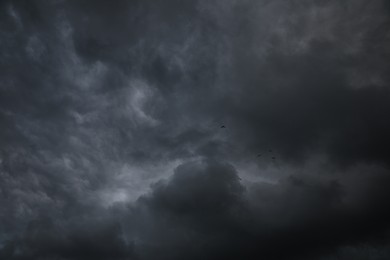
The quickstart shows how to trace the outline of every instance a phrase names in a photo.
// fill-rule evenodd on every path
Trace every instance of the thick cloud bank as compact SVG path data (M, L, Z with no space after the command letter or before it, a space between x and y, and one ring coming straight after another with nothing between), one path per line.
M77 0L29 1L0 1L0 259L18 260L151 259L300 259L305 260L362 259L383 260L390 258L390 65L390 6L386 0L308 1L227 0L197 1L127 1Z

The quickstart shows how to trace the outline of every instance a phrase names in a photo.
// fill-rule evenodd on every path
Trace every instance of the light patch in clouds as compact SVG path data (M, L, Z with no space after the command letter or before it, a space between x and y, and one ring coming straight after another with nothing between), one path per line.
M12 4L9 4L8 7L8 13L13 19L13 20L15 23L19 28L20 29L22 29L23 25L20 15L18 14Z
M150 113L146 111L146 104L152 104L155 94L152 89L145 81L139 80L131 80L129 84L130 86L129 92L126 93L127 97L126 101L126 111L128 111L131 116L133 123L138 124L146 124L151 126L155 126L159 124L159 121L154 118Z
M129 165L131 164L118 165L111 169L112 177L110 181L106 184L102 190L98 191L101 203L104 207L108 207L118 202L125 202L130 203L135 201L142 195L149 192L152 184L160 180L169 178L177 167L185 162L184 160L174 160L172 161L165 161L148 165Z

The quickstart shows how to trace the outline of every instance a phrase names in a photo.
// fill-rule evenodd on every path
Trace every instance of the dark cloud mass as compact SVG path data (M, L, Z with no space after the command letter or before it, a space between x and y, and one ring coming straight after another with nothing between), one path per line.
M390 4L385 0L308 1L261 0L115 1L91 0L14 1L4 0L0 5L0 260L42 260L135 259L140 260L211 259L390 260L390 65Z

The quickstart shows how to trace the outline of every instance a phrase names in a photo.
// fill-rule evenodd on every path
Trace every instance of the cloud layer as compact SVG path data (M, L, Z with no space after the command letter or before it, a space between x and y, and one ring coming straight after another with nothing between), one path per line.
M390 93L389 84L390 32L390 6L385 0L316 1L179 1L70 1L1 1L0 6L0 205L0 259L62 260L85 259L367 259L387 259L389 255L390 141Z

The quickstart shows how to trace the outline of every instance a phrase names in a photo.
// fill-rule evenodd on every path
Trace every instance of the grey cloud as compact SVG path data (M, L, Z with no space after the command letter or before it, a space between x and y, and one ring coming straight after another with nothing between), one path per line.
M276 259L310 259L321 253L326 254L341 245L357 244L363 241L375 244L375 237L389 229L386 223L389 213L386 201L390 194L386 192L373 192L369 194L361 191L371 187L377 187L379 181L385 186L389 185L380 171L374 176L363 177L365 184L346 187L346 183L355 183L312 175L290 176L276 184L256 183L244 189L233 167L220 162L202 161L188 163L177 168L170 180L155 184L151 193L140 198L132 208L128 234L135 234L136 248L142 258L179 259L186 257L214 259L245 257ZM364 205L357 205L347 198L355 193L357 189L369 202ZM361 175L352 171L349 176L359 182ZM378 204L374 201L384 202Z
M209 259L234 259L238 257L277 259L308 259L324 254L329 254L339 247L358 244L364 242L375 246L389 227L387 221L389 216L388 205L389 191L377 187L387 187L389 183L388 176L381 169L371 170L370 174L351 171L345 179L336 179L315 174L291 175L274 184L256 183L246 187L242 184L235 168L231 165L213 160L204 160L186 163L177 167L170 178L155 183L148 194L142 196L135 202L127 205L120 203L106 209L100 207L80 206L56 214L52 208L49 216L38 216L37 220L30 222L20 237L9 240L2 249L2 254L11 259L39 259L46 257L65 259L86 259L100 257L104 259L181 259L185 257L192 259L204 258ZM355 196L364 196L364 200Z
M363 246L380 248L388 239L383 234L387 232L390 140L389 107L389 4L383 0L325 1L176 1L61 1L1 1L0 6L0 189L0 249L2 257L19 259L119 259L242 258L252 256L282 259L368 255Z
M30 223L22 237L19 238L6 244L2 250L0 256L5 259L129 259L133 254L131 245L126 244L122 237L120 226L115 223L110 223L110 220L102 220L88 221L81 219L77 219L65 221L61 220L54 220L42 217L41 219Z

